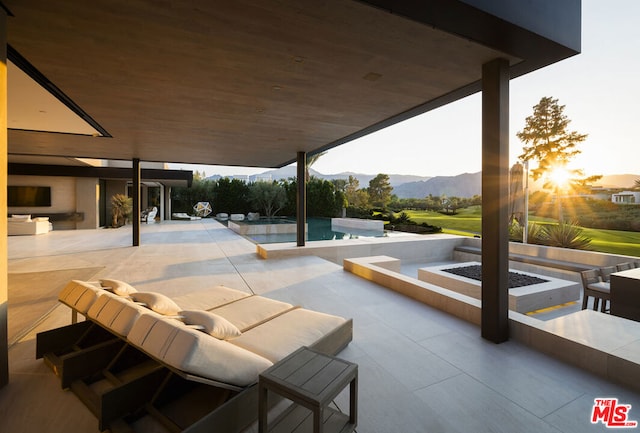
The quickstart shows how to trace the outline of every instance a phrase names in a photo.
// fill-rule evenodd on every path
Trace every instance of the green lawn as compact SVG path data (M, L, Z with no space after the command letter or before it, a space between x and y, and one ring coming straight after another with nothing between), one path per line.
M591 249L597 251L615 254L627 255L640 257L640 232L619 231L615 230L595 229L585 228L583 234L592 238Z
M432 225L442 227L444 233L471 236L481 234L481 206L474 206L466 209L461 209L457 215L445 215L435 212L409 210L405 211L414 222L421 223L425 222ZM640 257L640 232L610 230L585 228L582 234L592 238L591 249L595 251ZM532 217L530 221L542 224L554 222L548 219Z
M455 215L444 215L436 212L424 211L417 211L409 210L405 211L410 217L414 221L420 224L424 222L428 224L438 226L443 228L443 232L447 233L467 235L473 236L481 233L481 209L478 205L464 209L462 209Z

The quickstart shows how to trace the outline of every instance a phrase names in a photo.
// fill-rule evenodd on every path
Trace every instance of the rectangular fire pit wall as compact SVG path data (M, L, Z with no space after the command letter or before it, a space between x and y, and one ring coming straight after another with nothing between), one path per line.
M580 298L581 288L580 284L575 282L536 274L528 272L509 270L513 273L541 278L544 282L509 289L509 310L525 313L576 301ZM418 273L418 279L435 285L481 300L481 281L458 275L445 271L445 269L459 268L477 265L481 265L478 261L419 268Z

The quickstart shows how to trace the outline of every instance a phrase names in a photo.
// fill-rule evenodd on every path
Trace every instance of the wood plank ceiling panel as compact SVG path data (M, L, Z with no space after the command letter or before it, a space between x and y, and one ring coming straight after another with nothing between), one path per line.
M158 161L276 167L292 159L297 151L312 151L479 79L482 63L505 54L458 37L354 1L330 0L320 2L313 0L277 1L262 0L196 1L94 0L90 2L34 0L5 1L15 16L9 20L9 43L112 135L112 139L25 131L9 131L9 153L15 153Z

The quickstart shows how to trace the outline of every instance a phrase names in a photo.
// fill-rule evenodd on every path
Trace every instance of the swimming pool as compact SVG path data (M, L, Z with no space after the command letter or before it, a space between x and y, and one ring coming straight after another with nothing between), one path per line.
M332 230L330 218L307 218L307 241L331 240L354 239L365 237L384 237L388 236L387 231L348 229L348 232ZM277 219L275 224L292 224L292 229L285 233L252 233L250 232L240 233L247 238L258 244L273 243L296 242L295 219L288 219ZM274 224L274 221L263 221L235 222L239 225L247 225Z

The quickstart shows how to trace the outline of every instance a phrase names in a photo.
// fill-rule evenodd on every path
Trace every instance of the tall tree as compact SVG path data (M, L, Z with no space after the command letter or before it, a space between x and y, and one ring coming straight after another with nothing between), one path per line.
M319 158L327 153L328 152L324 151L319 153L317 153L309 156L308 155L306 159L305 174L305 180L308 182L310 179L310 168Z
M360 207L364 203L360 203L358 195L358 191L360 187L359 180L355 177L350 174L345 187L345 192L346 196L349 206Z
M215 213L221 212L230 214L235 213L246 213L250 210L247 206L248 202L249 186L243 181L239 179L230 179L225 177L219 179L215 184L213 191L214 195L212 204ZM196 201L212 201L200 198Z
M374 206L384 209L390 201L393 188L390 184L389 177L388 175L380 173L377 176L370 180L368 190L370 203Z
M564 113L565 105L558 105L558 100L550 97L542 97L539 103L533 107L533 115L526 117L524 129L515 134L525 145L519 159L524 162L535 161L539 164L530 171L534 180L545 179L544 188L555 190L558 207L558 219L563 220L560 196L563 187L579 187L598 179L602 176L585 176L582 169L568 169L567 165L573 158L581 152L576 146L586 140L588 134L581 134L575 131L568 131L570 121Z
M255 207L257 209L264 211L264 215L268 218L272 218L286 205L287 199L285 188L277 182L258 181L250 185L248 189L249 194L248 195L249 200Z

